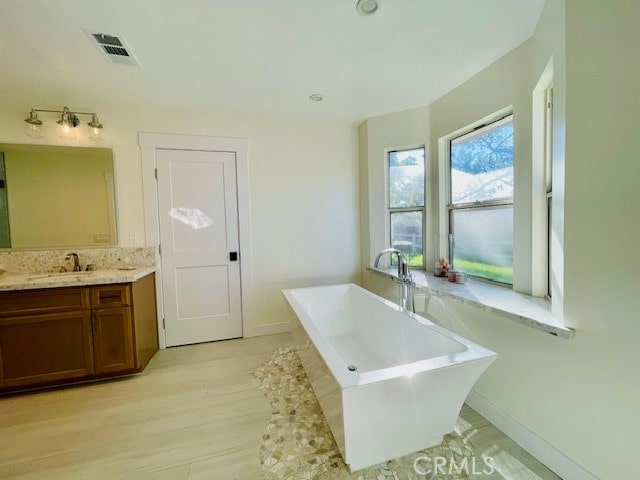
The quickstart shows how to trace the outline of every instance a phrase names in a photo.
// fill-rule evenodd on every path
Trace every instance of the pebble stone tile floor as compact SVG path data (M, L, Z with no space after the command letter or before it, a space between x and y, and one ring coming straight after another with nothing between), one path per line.
M469 462L476 452L468 438L455 432L445 436L441 445L372 467L351 473L342 458L295 350L289 347L282 347L275 351L269 360L256 370L255 385L263 391L270 401L272 410L271 420L262 437L259 454L267 478L281 480L287 479L352 480L407 480L420 478L414 468L415 459L426 455L430 458L437 456L454 460L457 466L463 463L463 456ZM464 472L454 472L450 475L428 477L436 480L455 480L469 477Z

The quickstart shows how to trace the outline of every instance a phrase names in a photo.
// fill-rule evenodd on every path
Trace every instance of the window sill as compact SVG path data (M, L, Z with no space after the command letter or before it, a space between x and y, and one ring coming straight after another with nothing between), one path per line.
M481 309L519 324L568 340L574 339L575 330L564 326L552 316L550 300L539 298L516 292L509 288L469 278L465 284L450 283L445 277L435 277L433 273L422 270L412 270L417 289L436 295L444 296ZM396 279L395 268L379 269L368 267L368 271L387 278Z

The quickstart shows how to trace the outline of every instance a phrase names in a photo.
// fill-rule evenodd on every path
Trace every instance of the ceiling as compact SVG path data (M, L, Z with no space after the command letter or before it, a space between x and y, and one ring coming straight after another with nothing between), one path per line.
M428 104L532 36L545 0L380 0L381 8L373 17L363 17L356 12L353 0L4 0L0 4L0 94L4 98L30 98L26 109L68 106L96 108L97 104L132 105L193 110L219 110L355 122L374 116ZM104 59L81 29L124 36L142 65L141 69L113 64ZM307 98L315 92L324 95L323 102L312 102Z

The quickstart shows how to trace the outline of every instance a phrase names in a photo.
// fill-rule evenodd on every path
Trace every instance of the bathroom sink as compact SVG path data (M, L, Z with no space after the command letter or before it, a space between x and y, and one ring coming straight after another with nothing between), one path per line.
M94 272L79 271L81 272L69 272L53 273L37 275L32 276L27 278L28 281L48 281L63 280L80 281L84 278L89 276Z

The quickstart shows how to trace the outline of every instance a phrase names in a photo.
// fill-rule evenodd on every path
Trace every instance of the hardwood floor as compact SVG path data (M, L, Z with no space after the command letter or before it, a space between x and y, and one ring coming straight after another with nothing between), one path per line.
M270 417L270 407L264 395L249 383L255 369L267 359L275 348L290 342L290 335L284 334L174 348L159 351L142 374L121 379L0 398L0 479L41 480L112 480L116 479L129 480L244 480L264 478L257 456L259 441ZM471 409L465 406L461 417L477 431L472 439L478 453L485 452L501 453L510 471L481 479L557 479L554 475Z

